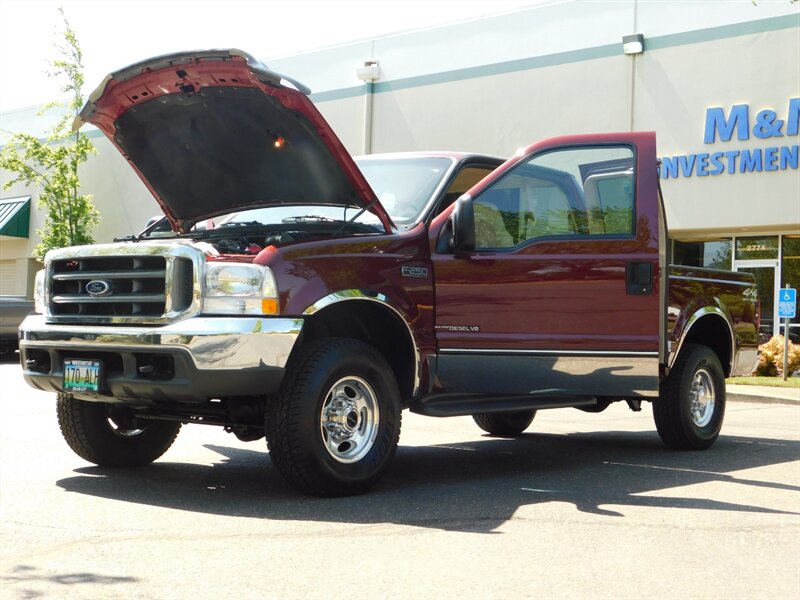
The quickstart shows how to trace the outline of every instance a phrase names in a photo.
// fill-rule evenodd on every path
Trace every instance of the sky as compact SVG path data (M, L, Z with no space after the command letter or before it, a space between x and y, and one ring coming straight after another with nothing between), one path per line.
M84 95L92 91L109 72L149 57L181 50L236 47L263 60L347 42L515 10L542 2L537 0L167 0L0 0L0 112L63 99L59 83L45 74L48 64L57 54L54 45L59 42L62 23L58 10L61 6L75 31L84 55L85 78Z

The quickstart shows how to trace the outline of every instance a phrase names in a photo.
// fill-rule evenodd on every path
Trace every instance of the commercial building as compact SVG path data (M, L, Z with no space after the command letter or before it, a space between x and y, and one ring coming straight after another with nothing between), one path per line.
M661 172L675 263L752 271L758 279L765 329L775 333L778 289L787 284L800 288L800 177L798 173L800 102L800 4L787 1L625 2L597 0L557 2L495 16L265 60L269 66L310 86L315 103L353 154L426 149L464 150L508 156L534 140L563 134L636 130L656 130L662 159ZM137 230L158 210L150 195L110 144L98 136L95 142L99 151L82 172L84 190L93 194L104 220L96 235L101 242ZM30 254L41 216L32 211L29 237L14 241L5 223L0 228L0 293L24 293L29 286ZM30 111L2 115L5 130L29 118ZM2 198L14 202L30 193L16 189L2 191ZM259 56L258 47L244 49Z

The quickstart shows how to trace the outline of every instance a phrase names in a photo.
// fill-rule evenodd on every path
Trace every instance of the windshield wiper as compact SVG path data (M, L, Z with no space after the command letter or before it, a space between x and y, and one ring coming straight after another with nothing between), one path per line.
M353 216L349 220L345 221L342 225L331 237L335 237L338 235L363 214L378 201L377 197L370 202L362 208Z

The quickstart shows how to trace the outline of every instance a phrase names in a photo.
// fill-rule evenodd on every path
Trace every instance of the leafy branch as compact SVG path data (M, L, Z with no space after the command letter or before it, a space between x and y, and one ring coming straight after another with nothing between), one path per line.
M55 45L59 55L49 63L48 77L62 79L61 92L69 95L68 102L50 102L40 111L39 115L55 106L66 110L44 140L25 133L12 133L8 142L0 151L0 168L13 174L3 185L5 190L18 183L39 189L38 205L46 211L44 227L38 231L42 241L34 249L33 255L41 260L49 249L94 243L91 231L101 220L90 195L80 194L79 167L96 151L88 137L79 131L71 132L71 125L84 103L82 88L84 83L82 53L74 30L60 7L63 24L63 43Z

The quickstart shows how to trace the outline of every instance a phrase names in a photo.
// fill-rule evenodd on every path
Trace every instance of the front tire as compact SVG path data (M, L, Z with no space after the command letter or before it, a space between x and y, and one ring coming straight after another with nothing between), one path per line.
M653 404L653 414L658 433L665 444L675 449L700 450L710 447L718 437L723 423L726 399L724 375L720 362L716 354L708 346L687 343L669 375L662 382L659 397Z
M384 357L374 348L363 342L351 339L326 339L312 342L292 361L279 394L268 405L265 425L270 456L274 465L288 482L305 493L320 496L342 496L362 493L374 485L384 473L397 448L401 423L400 394L394 374Z
M60 393L57 397L57 418L65 441L76 454L85 460L102 467L135 467L149 464L165 453L173 443L181 427L180 423L136 419L128 409L111 404L78 400L67 394Z
M473 419L478 426L483 430L492 435L505 436L515 436L520 434L528 428L536 415L536 410L524 410L522 411L500 413L481 413L473 415Z

